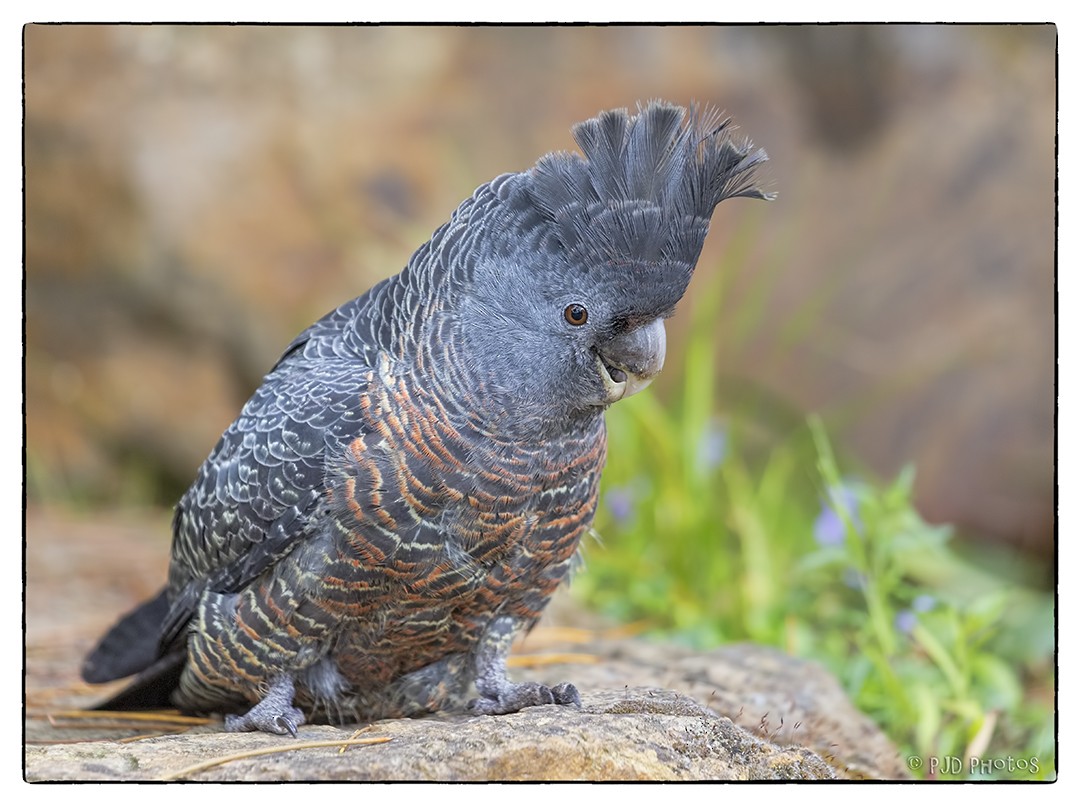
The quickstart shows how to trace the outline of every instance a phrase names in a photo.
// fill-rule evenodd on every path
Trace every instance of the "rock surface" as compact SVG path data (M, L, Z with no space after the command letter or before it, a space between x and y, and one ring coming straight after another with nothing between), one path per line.
M541 629L513 657L516 674L553 683L570 679L582 689L583 708L540 707L501 717L443 715L422 719L385 720L364 726L303 726L298 739L252 734L225 734L218 719L178 735L146 736L150 727L108 718L96 728L92 719L50 723L42 711L28 723L27 780L158 780L179 777L206 780L684 780L747 780L856 778L895 779L907 777L895 749L879 730L850 704L834 679L820 667L762 646L738 645L706 653L629 638L598 640L572 646L572 653L542 643L548 635L565 645L567 630ZM294 748L297 743L389 738L389 742L373 746ZM188 774L185 769L236 754L278 747L280 752L219 764ZM93 740L68 742L88 729L97 731Z
M27 751L28 780L121 780L298 781L327 780L396 781L582 780L586 781L830 779L842 774L809 749L784 748L755 737L691 699L669 691L633 689L622 692L602 692L588 696L581 711L548 705L501 717L445 717L377 722L358 731L324 726L306 726L300 730L299 742L288 737L221 733L207 726L181 735L162 736L124 744L109 741L32 747ZM299 743L389 738L380 744L295 747ZM250 751L280 748L279 752L227 761L200 769L197 765Z
M281 752L217 764L186 776L197 780L666 780L872 778L906 778L897 751L867 717L851 706L836 680L821 667L762 646L734 645L703 653L598 629L539 626L511 657L513 676L549 682L573 681L583 693L581 711L550 706L499 717L442 716L343 727L303 726L299 742L345 742L359 729L361 738L391 737L385 744L284 750L298 742L290 737L223 733L220 718L190 727L69 713L101 701L115 686L88 687L76 679L80 660L100 632L120 613L151 593L164 577L168 513L138 519L71 517L31 509L27 515L26 588L26 689L25 778L30 781L159 780L177 776L191 766L250 750L282 748ZM565 598L552 604L550 621L583 623Z

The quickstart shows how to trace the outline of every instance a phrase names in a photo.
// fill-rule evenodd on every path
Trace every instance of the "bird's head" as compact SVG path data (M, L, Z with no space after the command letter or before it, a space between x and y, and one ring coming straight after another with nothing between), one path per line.
M550 417L555 421L601 409L646 387L663 368L666 343L664 324L687 289L715 207L721 200L737 196L767 198L753 183L754 168L768 157L746 141L733 141L729 122L713 112L702 113L655 101L631 117L625 110L606 112L573 128L582 155L559 153L546 155L528 172L505 175L484 186L457 213L442 238L453 245L450 260L468 267L453 307L464 360L471 362L481 387L521 417Z

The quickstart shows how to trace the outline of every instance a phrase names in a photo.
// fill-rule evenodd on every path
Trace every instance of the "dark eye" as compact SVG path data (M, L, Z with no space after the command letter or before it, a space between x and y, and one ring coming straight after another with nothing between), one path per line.
M574 326L580 326L586 324L588 317L588 312L585 307L579 304L570 304L564 311L564 317L567 322Z

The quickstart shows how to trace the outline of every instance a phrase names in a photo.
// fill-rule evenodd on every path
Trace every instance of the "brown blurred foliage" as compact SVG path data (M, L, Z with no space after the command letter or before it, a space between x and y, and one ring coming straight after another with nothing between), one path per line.
M25 28L26 308L27 491L32 502L171 503L284 345L316 317L395 271L475 186L502 172L528 168L544 151L571 148L570 125L599 111L657 97L721 105L771 157L767 184L780 195L770 206L731 201L720 208L698 274L712 272L731 243L746 244L716 326L718 359L730 405L763 411L822 412L845 446L881 475L915 461L920 505L927 517L1048 552L1054 528L1055 29L1051 26L473 27L54 26Z

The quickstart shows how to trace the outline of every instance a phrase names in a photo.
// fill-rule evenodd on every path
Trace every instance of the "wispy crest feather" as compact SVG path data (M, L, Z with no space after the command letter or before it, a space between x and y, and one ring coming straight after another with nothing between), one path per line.
M691 266L699 255L713 210L722 200L734 197L772 198L754 184L755 168L767 159L764 149L755 149L747 139L737 143L731 136L732 122L714 109L685 108L654 100L632 116L625 109L609 111L577 125L572 132L584 156L558 152L543 157L530 173L530 193L539 210L554 226L564 250L583 260L673 262Z

